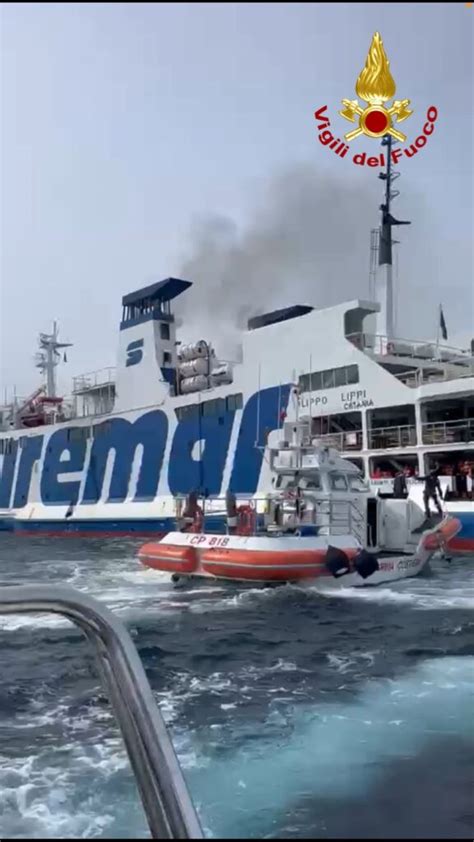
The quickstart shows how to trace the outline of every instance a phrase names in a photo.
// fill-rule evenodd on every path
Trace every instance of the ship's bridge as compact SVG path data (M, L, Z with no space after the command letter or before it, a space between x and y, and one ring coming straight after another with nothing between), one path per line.
M123 296L122 301L122 313L121 330L151 319L158 319L164 322L173 320L170 302L192 286L192 282L176 278L170 277Z

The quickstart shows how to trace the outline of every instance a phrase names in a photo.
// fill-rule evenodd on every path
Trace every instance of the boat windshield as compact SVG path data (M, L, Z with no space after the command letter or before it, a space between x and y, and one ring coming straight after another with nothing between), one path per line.
M276 488L284 490L285 489L295 488L298 486L302 489L321 490L321 480L319 472L314 471L310 476L301 476L297 479L294 474L281 474L277 477Z
M367 493L371 490L370 489L369 484L365 481L361 475L351 475L349 478L349 485L351 491Z

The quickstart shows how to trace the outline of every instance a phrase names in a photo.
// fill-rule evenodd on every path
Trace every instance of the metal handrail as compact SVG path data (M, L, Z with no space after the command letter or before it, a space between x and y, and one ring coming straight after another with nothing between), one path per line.
M393 338L383 334L375 334L368 332L355 332L357 333L346 334L346 338L354 344L356 343L364 349L368 349L376 353L387 353L387 345L389 350L391 345L397 346L398 345L405 346L404 351L400 356L412 357L416 359L431 360L438 362L447 362L451 361L441 359L441 355L448 352L468 362L472 361L472 354L467 350L456 347L438 343L433 341L416 339L408 339L400 337ZM427 351L432 351L432 356L427 356Z
M349 430L331 433L325 433L321 434L316 437L318 441L325 445L334 447L340 451L351 450L361 450L363 442L362 437L362 429L356 430ZM347 440L348 435L356 435L356 444L349 444Z
M416 424L408 424L402 425L379 427L374 427L368 430L368 444L371 449L385 449L397 447L415 446L417 443Z
M43 612L59 614L67 618L80 627L95 650L101 679L115 713L134 773L152 836L157 839L202 839L203 834L163 719L155 701L138 653L125 626L107 607L88 595L66 586L52 585L0 586L0 614Z
M73 393L76 389L80 390L89 388L95 386L103 386L115 384L117 374L117 370L115 366L110 366L93 371L80 374L73 377Z
M426 422L422 423L422 436L424 444L436 444L456 442L462 442L467 440L471 440L470 437L474 437L474 418L467 418L450 421ZM467 431L469 434L469 438L464 437Z

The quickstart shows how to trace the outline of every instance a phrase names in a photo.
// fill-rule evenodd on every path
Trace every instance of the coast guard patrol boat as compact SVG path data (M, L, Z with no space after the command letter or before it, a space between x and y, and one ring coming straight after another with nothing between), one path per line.
M474 463L474 354L435 343L397 338L394 334L392 267L392 227L401 224L391 215L392 183L389 148L386 172L379 175L386 183L380 228L372 236L373 300L354 300L321 310L309 305L295 305L251 318L242 337L242 362L221 362L210 342L203 341L186 346L178 341L172 303L189 289L191 281L170 277L123 296L117 368L74 378L72 400L57 396L55 370L65 343L59 341L56 325L51 334L41 334L39 364L46 382L29 398L0 408L0 526L30 533L154 534L174 531L177 499L193 492L208 499L231 493L250 499L267 492L271 478L264 447L270 433L292 418L291 390L297 385L300 412L310 418L312 436L321 444L337 448L341 456L355 463L368 480L390 494L394 472L406 468L423 476L431 467ZM457 496L450 477L442 477L445 510L459 519L463 527L450 546L456 550L474 551L474 507L471 480ZM412 480L409 495L422 506L422 484Z

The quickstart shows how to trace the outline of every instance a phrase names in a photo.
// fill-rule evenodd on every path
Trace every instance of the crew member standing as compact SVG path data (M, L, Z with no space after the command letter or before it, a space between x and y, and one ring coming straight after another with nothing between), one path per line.
M406 479L405 475L403 471L399 470L396 474L393 484L393 497L399 499L403 499L407 497L408 493Z
M426 518L431 518L430 503L430 499L434 499L433 500L440 515L443 515L440 499L442 496L442 491L437 470L436 468L431 470L427 476L423 477L418 477L419 481L424 481L425 484L423 496Z

